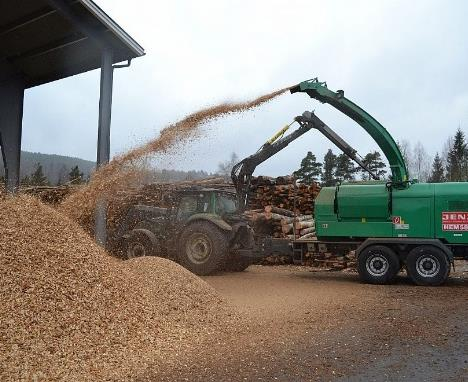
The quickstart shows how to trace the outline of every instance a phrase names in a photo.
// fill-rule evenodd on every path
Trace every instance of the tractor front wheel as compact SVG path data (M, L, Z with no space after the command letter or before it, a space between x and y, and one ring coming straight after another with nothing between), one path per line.
M201 221L193 223L186 227L181 234L178 255L179 263L187 269L198 275L208 275L223 270L225 266L228 253L228 242L225 234L216 226L208 222Z

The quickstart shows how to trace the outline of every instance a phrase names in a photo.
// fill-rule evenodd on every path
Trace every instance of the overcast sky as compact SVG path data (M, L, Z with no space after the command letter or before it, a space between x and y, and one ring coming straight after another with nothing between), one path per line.
M467 28L468 1L438 1L425 0L415 1L230 1L216 0L208 1L96 0L97 4L145 48L146 56L133 60L131 67L115 71L111 136L112 154L124 151L157 135L162 127L202 107L229 100L243 100L314 77L327 81L330 90L344 89L345 95L379 120L397 140L421 141L431 155L442 148L443 143L460 125L465 132L468 125L468 69ZM181 155L159 162L160 166L182 169L203 169L212 171L234 151L242 158L252 153L278 129L306 110L312 110L362 154L378 148L359 126L336 110L300 94L284 95L267 105L247 113L222 119L206 127L207 135L195 145L184 147ZM69 155L91 160L96 158L97 121L99 90L99 70L31 89L26 92L24 115L23 150ZM257 169L257 174L282 175L297 169L302 158L311 149L320 159L331 144L315 132L310 132Z

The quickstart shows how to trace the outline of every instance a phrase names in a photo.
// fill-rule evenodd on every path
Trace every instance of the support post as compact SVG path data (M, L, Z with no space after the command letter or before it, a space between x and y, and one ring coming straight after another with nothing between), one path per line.
M24 96L24 84L21 78L11 78L8 80L0 83L0 128L2 156L5 170L6 188L8 192L15 192L19 186L20 174L21 141L22 131L23 106Z
M113 60L112 51L108 49L104 49L102 53L101 60L100 96L99 107L98 135L97 150L97 168L109 162L110 156L110 135L111 115L112 99L113 77ZM95 224L95 236L96 240L101 246L105 247L107 238L107 229L106 216L107 204L105 198L101 198L98 202L96 207Z

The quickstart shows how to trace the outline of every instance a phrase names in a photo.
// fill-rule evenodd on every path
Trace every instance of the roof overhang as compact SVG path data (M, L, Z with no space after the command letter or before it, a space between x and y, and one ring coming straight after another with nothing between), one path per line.
M0 83L14 75L22 78L27 88L53 81L101 67L101 57L104 49L112 51L113 63L125 61L144 55L144 49L98 6L92 0L6 0L0 2Z

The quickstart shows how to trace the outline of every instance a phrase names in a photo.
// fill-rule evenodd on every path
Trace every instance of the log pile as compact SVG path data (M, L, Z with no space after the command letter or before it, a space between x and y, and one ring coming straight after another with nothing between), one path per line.
M308 185L295 183L294 176L285 176L274 178L260 176L252 179L249 201L250 210L245 213L256 233L262 235L270 235L276 238L284 238L292 240L316 240L314 216L314 201L320 190L320 186L316 184ZM309 252L304 255L302 264L320 269L339 270L354 268L356 264L354 253L338 256L332 253L317 253ZM287 255L273 255L262 260L263 265L289 264L292 262L292 258Z
M309 266L319 268L332 270L355 269L357 264L355 255L354 250L346 254L338 256L332 253L313 253L309 252L304 255L303 264Z
M273 178L261 176L252 178L249 199L249 205L250 209L262 209L267 206L272 205L279 208L292 211L298 215L309 215L313 214L314 205L314 201L320 190L320 186L316 183L310 185L302 184L296 184L295 180L293 176L284 176Z
M244 215L249 221L257 234L270 235L275 238L300 239L298 238L307 239L315 236L315 223L312 215L297 215L292 211L274 206L268 205L262 209L250 210L245 212Z

